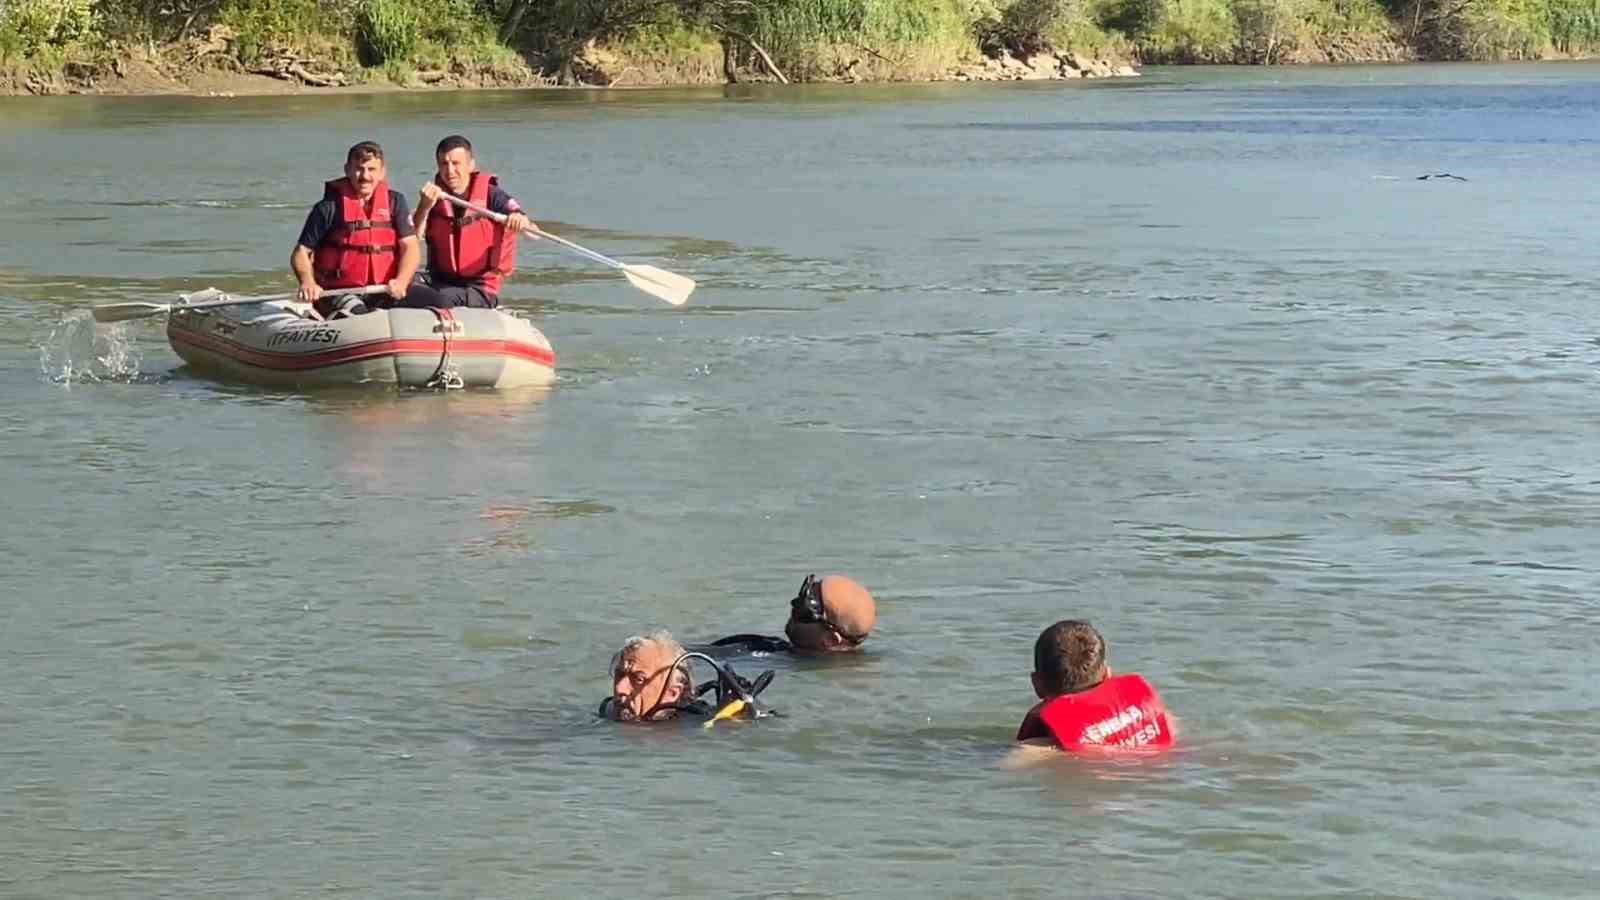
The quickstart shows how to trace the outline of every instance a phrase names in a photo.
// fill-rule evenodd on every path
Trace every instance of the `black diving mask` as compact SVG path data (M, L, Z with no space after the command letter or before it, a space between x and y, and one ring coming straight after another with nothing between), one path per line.
M826 617L826 611L823 601L820 580L810 573L804 580L795 598L791 601L792 613L795 621L805 624L815 623L832 626Z

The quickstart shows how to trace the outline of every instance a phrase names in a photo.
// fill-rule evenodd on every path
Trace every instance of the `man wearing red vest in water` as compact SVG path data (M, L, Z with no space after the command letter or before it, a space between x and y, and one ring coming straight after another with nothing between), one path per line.
M324 197L309 213L290 260L291 269L300 284L299 299L312 303L320 314L365 312L368 304L354 298L346 298L333 308L339 289L385 284L391 299L404 299L420 262L420 250L404 195L389 189L383 152L376 142L364 141L349 148L343 177L324 183Z
M532 224L516 200L500 187L496 176L478 169L471 143L461 135L449 135L437 144L435 157L437 169L435 178L420 188L418 207L412 215L412 224L426 239L428 263L426 293L431 305L497 308L502 279L513 271L518 238ZM446 192L507 217L504 224L443 199Z
M1152 749L1170 746L1175 737L1169 713L1151 685L1137 674L1114 675L1107 664L1104 638L1088 621L1064 620L1045 628L1035 643L1032 683L1041 702L1029 711L1017 734L1017 741L1049 740L1066 751Z

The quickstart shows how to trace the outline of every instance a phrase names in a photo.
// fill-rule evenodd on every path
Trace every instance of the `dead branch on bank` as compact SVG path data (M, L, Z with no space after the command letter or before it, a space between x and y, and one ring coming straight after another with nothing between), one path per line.
M629 72L638 72L642 77L644 73L635 66L627 66L607 83L608 88L616 86Z
M289 55L281 55L261 62L247 69L250 73L268 76L288 81L296 81L307 85L319 87L340 87L348 85L348 80L342 72L331 75L319 75L308 70L304 65L313 61L309 59L298 59Z
M776 65L766 50L749 35L726 27L720 24L710 23L712 28L741 41L757 54L769 72L780 82L784 84L790 84L789 80Z
M852 45L857 49L861 50L882 61L891 65L900 65L902 60L891 59L873 48L857 43Z

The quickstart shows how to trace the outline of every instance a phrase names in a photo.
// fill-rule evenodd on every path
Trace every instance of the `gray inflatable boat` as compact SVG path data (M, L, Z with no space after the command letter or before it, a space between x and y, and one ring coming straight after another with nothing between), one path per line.
M550 384L554 379L555 356L549 342L537 328L513 311L470 308L438 309L390 309L325 321L307 318L308 305L286 300L189 310L179 305L168 314L167 337L174 351L194 370L228 379L270 386L313 386L389 384L411 387L481 387L510 388ZM215 296L190 298L209 300L227 298L218 291Z

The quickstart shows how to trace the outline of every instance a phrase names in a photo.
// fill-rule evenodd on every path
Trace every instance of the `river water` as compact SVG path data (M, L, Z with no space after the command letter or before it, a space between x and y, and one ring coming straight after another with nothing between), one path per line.
M0 894L8 897L355 896L1581 897L1600 891L1596 547L1600 542L1600 331L1595 322L1600 65L1161 71L1119 82L627 92L438 93L310 98L76 98L0 100L0 492L0 592ZM278 290L303 213L356 139L383 141L396 185L414 195L438 137L459 130L549 228L603 252L693 275L701 288L679 311L577 257L528 244L506 302L531 316L557 347L560 382L543 394L266 391L197 378L180 366L153 319L93 331L86 305L202 288ZM881 626L857 659L742 662L779 671L766 697L785 717L715 729L623 729L594 720L612 652L630 633L665 625L686 639L781 628L788 598L811 571L851 573L878 595ZM1002 765L1030 693L1031 642L1043 625L1086 616L1108 636L1112 666L1148 676L1183 722L1182 749L1158 760Z

